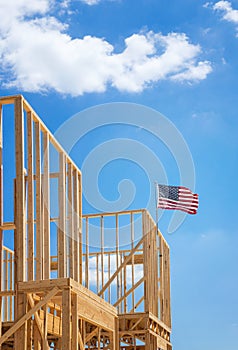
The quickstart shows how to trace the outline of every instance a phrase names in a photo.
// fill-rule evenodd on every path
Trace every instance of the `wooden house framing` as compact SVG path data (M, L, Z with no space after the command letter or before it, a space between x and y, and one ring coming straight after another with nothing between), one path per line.
M35 350L105 349L118 350L171 350L170 276L169 247L147 210L140 210L82 215L82 174L76 165L64 150L24 98L19 95L0 98L0 257L1 261L0 274L0 349Z

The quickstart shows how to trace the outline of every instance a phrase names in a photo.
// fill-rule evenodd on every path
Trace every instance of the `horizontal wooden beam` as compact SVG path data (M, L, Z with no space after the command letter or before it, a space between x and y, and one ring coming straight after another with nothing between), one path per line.
M10 290L6 291L0 291L0 297L7 296L12 296L16 295L16 292L13 290Z
M145 209L137 209L135 210L128 210L116 212L108 212L88 214L85 214L81 217L86 218L99 218L105 216L109 216L122 215L134 213L135 214L141 214L147 210Z
M0 230L14 230L16 229L16 225L12 222L5 222L7 223L3 223L0 227Z
M20 97L24 98L23 97L22 95L13 95L15 96L10 96L0 97L0 103L1 105L14 104L15 100Z
M135 254L134 257L133 263L134 265L139 264L143 264L144 260L144 258L143 254ZM131 261L128 261L127 265L132 265L132 258Z

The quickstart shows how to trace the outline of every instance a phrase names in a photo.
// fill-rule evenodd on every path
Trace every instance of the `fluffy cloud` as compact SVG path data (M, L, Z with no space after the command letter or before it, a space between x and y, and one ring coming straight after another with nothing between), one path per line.
M199 63L195 66L192 66L188 69L183 72L176 74L171 79L182 82L183 81L190 80L197 81L205 79L207 76L211 71L211 66L209 62L208 61L204 61L202 62L197 62Z
M99 0L79 0L82 2L87 4L88 5L94 5L99 3L101 1Z
M80 0L81 2L86 4L89 5L95 5L100 3L101 2L103 1L101 0ZM116 0L108 0L111 1L118 1Z
M46 14L49 10L51 5L51 0L33 0L29 1L21 0L7 0L9 1L0 0L0 17L1 15L0 31L10 29L10 25L18 19L22 19L21 18L38 14L38 15L42 15Z
M237 32L238 30L238 10L232 8L232 4L228 1L220 1L216 3L215 3L213 7L214 10L220 11L223 13L223 17L222 18L227 21L234 23L236 26Z
M80 38L73 38L67 33L68 28L53 15L54 6L57 3L52 0L32 0L28 3L24 0L12 0L6 1L0 0L0 15L2 19L0 23L0 35L1 39L0 50L1 65L0 76L2 80L1 85L9 87L16 87L25 91L30 91L34 92L52 90L65 94L76 96L89 92L103 92L110 86L122 91L131 92L139 92L152 84L164 79L182 82L187 81L192 83L205 79L212 70L210 62L206 61L201 61L200 56L202 52L200 45L191 43L185 34L177 33L171 33L164 35L150 31L142 33L134 34L125 39L125 47L123 51L115 54L113 45L104 39L88 35Z
M95 256L89 258L88 265L88 275L90 283L93 287L97 285L97 277L99 278L98 282L100 286L102 281L101 256L100 254L98 257L98 275L97 272L97 261ZM143 276L143 266L141 265L135 265L134 268L134 283L137 283ZM110 254L110 277L115 273L117 269L116 254ZM105 254L103 260L104 270L103 268L104 282L106 283L108 280L108 273L109 269L108 262L108 255ZM132 267L130 264L126 269L127 280L127 284L129 287L132 283ZM83 281L85 281L85 260L83 263ZM115 278L112 282L112 286L116 286L117 279ZM120 262L120 257L119 260Z

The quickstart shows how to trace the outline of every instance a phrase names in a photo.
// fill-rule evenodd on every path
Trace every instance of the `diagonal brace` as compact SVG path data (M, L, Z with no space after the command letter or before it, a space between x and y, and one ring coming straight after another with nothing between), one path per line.
M44 305L54 296L58 293L58 287L56 287L52 290L41 300L31 309L16 322L0 339L0 345L2 344L14 333L34 314Z
M44 348L48 350L49 348L48 343L46 339L42 330L42 326L41 323L42 323L39 316L37 312L35 312L34 315L35 321L37 326L43 342L44 344ZM33 298L29 293L27 296L29 303L32 309L34 306L34 302Z
M131 250L130 254L126 257L124 261L115 272L103 287L98 293L98 296L101 296L103 293L108 287L115 278L119 273L127 264L131 259L132 256L140 246L143 242L147 236L149 234L145 234L147 235L144 235L134 248Z

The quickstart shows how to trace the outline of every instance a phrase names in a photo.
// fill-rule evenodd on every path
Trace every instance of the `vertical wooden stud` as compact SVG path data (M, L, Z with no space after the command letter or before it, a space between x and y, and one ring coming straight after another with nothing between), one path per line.
M80 222L81 218L79 216L79 187L77 169L73 169L73 222L73 229L74 231L73 235L74 255L74 279L79 282L82 283L82 254L80 257L80 248L81 240L80 242L81 236Z
M2 161L3 151L3 144L2 125L2 106L0 103L0 226L2 226L3 220L3 165ZM2 278L3 274L2 265L3 239L3 232L1 228L0 231L0 290L2 290ZM0 297L0 336L1 338L2 330L2 297ZM0 350L1 350L2 347L0 345Z
M14 348L17 349L26 350L27 348L27 320L14 334ZM16 297L17 319L21 318L21 316L25 315L27 311L26 302L26 297L24 293L20 293L18 292Z
M32 334L33 320L30 318L27 322L27 330L28 328L27 335L27 350L32 350Z
M75 274L75 264L76 266L75 258L75 254L74 256L75 250L74 251L75 241L73 233L74 235L74 224L73 219L74 221L73 211L74 213L73 206L72 192L73 186L72 180L73 172L72 165L69 161L68 166L68 170L67 174L68 182L68 191L67 200L68 220L68 228L67 235L68 233L69 251L68 253L69 257L69 276L70 278L74 278Z
M160 318L163 323L164 321L164 251L163 240L161 236L160 237Z
M126 264L123 270L123 280L124 278L123 283L124 289L123 293L124 293L123 295L125 296L124 301L124 313L128 312L127 311L127 299L126 295L127 289L127 266ZM123 256L123 261L124 259L124 254Z
M44 132L43 135L43 166L44 170L43 177L43 183L42 192L43 206L44 216L43 214L44 222L44 233L43 231L44 238L43 242L44 242L43 268L43 278L45 279L49 279L50 277L50 190L49 167L49 134Z
M80 172L77 173L78 181L77 179L78 183L78 210L79 226L79 242L78 246L79 256L79 280L81 284L82 282L82 263L83 259L82 242L82 177Z
M101 216L100 221L101 238L101 288L103 288L104 284L104 220L103 216ZM102 295L102 298L104 298L104 292Z
M13 288L14 278L13 272L13 268L14 260L13 253L11 253L10 256L10 281L9 288L12 292ZM9 309L10 317L10 321L13 321L13 296L10 296L10 302Z
M149 312L149 303L148 286L149 282L148 280L149 276L148 265L148 232L146 216L146 212L144 210L142 213L142 228L143 236L146 236L144 240L143 247L143 252L144 266L143 264L144 270L144 279L145 277L144 286L144 310L145 312Z
M89 288L89 227L88 216L86 219L86 253L85 260L86 258L85 263L85 284L86 288Z
M66 195L65 191L66 177L66 168L65 155L61 152L59 156L59 185L59 196L58 194L59 202L59 206L58 239L58 276L61 277L66 277L66 252L65 231L66 233L65 226L66 217L65 212L65 203Z
M99 292L99 255L97 252L96 257L96 275L97 293Z
M32 118L32 113L28 111L27 116L27 136L28 158L28 170L27 183L28 187L27 196L27 216L28 222L27 226L28 230L28 280L34 280L34 194L33 171L33 141Z
M62 349L72 350L71 349L71 290L68 288L62 291Z
M101 348L101 330L99 326L98 329L98 337L97 341L98 345L98 350L102 349Z
M121 300L122 294L122 289L123 287L122 282L123 284L122 277L123 269L121 269L119 273L119 297ZM123 265L122 264L122 255L120 251L119 256L119 263L120 261L119 266ZM119 312L122 313L122 300L119 305Z
M9 254L7 250L5 250L4 262L4 268L5 272L4 285L4 290L8 290L8 276L9 272L8 269L9 265L8 256ZM6 321L8 320L8 298L6 295L4 298L4 311L3 320Z
M23 101L22 96L18 96L15 101L15 136L16 140L15 144L16 166L16 215L15 222L18 240L17 238L16 256L17 264L17 281L25 281L25 256L26 258L25 251L26 234L25 223L25 184L24 161L24 126L23 105Z
M116 214L116 267L117 271L119 267L119 233L118 218L118 214ZM121 298L120 297L120 289L119 276L117 273L117 299Z
M78 349L78 344L79 338L78 340L79 335L78 318L78 295L76 294L72 294L71 303L72 301L72 341L71 345L73 350L76 349Z
M43 331L43 335L44 339L42 342L42 350L49 350L48 341L47 343L48 323L48 307L47 303L43 306L44 318L43 327L44 327Z
M35 122L35 165L36 173L35 178L36 178L35 182L36 186L36 197L35 195L36 203L36 258L36 278L37 280L41 280L43 276L42 275L42 264L43 260L42 255L43 249L42 245L43 241L42 228L42 197L41 188L42 190L41 181L41 153L40 126L39 122Z
M25 204L25 184L24 161L24 125L23 102L22 96L18 96L15 100L15 147L16 169L16 178L15 201L15 216L16 234L17 238L15 241L16 281L14 282L25 281L26 277L26 235ZM27 330L26 321L23 326L15 333L15 348L18 349L26 350L27 340L26 334ZM17 319L26 313L26 303L24 294L18 293L16 296L16 302L15 306L16 316Z
M111 275L111 265L110 260L111 262L111 256L109 252L108 253L108 280L110 279ZM109 285L108 288L108 302L111 303L111 285Z
M133 213L131 213L130 218L131 237L131 250L133 250L134 246L134 217ZM131 270L132 288L133 288L134 288L135 280L134 261L134 254L132 255ZM135 296L134 289L133 289L132 294L132 305L133 313L135 310Z
M34 350L40 350L41 348L40 340L40 336L38 328L35 321L34 320L33 333L33 338L34 346Z
M172 324L171 323L171 298L170 281L170 252L169 247L167 247L168 251L168 272L167 276L168 282L167 281L168 285L168 311L167 309L168 315L168 321L167 326L171 328Z
M154 269L154 277L155 275L154 282L154 286L155 290L154 294L155 302L155 306L154 315L157 317L159 317L158 310L158 295L159 291L158 284L158 278L159 274L158 267L158 262L157 245L157 226L154 226L153 232L154 252L154 263L153 261Z

